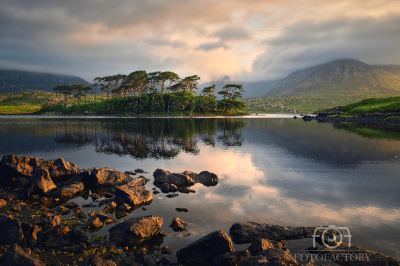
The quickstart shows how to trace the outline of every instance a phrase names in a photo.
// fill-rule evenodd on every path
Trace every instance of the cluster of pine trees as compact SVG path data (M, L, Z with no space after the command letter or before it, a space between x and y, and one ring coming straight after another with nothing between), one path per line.
M103 77L96 77L92 85L88 87L86 84L66 85L58 85L53 90L58 94L64 94L64 109L70 101L72 106L76 98L78 102L78 107L80 107L82 98L86 106L88 93L93 95L93 105L95 104L96 94L101 94L101 103L106 102L108 103L101 106L107 106L108 110L113 109L110 104L115 99L128 98L118 102L128 104L124 107L124 111L137 113L148 112L173 112L192 111L204 113L233 113L242 110L247 107L243 102L237 99L242 98L243 85L231 84L226 85L217 93L223 96L223 100L217 101L215 94L216 85L206 87L201 91L200 95L195 95L200 77L196 75L180 78L176 73L169 71L163 72L159 71L148 73L142 70L133 72L128 75L121 74ZM103 99L105 94L107 95L107 100Z

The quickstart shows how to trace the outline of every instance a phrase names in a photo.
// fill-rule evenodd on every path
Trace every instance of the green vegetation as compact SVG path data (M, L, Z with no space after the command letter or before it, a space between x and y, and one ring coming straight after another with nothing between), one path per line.
M353 113L357 114L366 113L373 113L377 112L381 113L394 112L400 112L400 97L390 97L388 98L367 98L361 101L343 106L340 107L341 110L349 114Z
M4 95L0 104L0 113L4 114L27 113L37 112L43 114L56 114L60 113L69 114L166 114L171 115L194 114L246 114L243 110L248 107L240 100L243 90L242 85L228 84L218 93L224 96L224 100L218 100L214 94L215 90L215 85L203 89L199 95L194 95L200 78L196 75L180 79L178 75L170 71L146 73L146 71L135 71L128 75L119 74L114 76L96 77L91 87L85 84L61 85L54 87L55 94L40 92L36 92L26 98L26 93L17 95ZM48 101L39 101L35 99L43 98L42 94L46 95ZM13 105L6 105L12 101ZM102 93L97 95L98 91Z

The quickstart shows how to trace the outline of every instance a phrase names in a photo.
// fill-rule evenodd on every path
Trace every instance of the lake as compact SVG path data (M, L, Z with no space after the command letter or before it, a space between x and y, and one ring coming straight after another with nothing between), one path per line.
M197 173L206 170L219 176L218 186L207 187L199 183L192 187L197 193L183 194L170 199L163 193L155 195L151 204L146 206L147 210L137 209L124 219L153 214L164 218L163 230L173 233L163 239L163 245L169 245L176 251L190 243L215 230L222 230L228 233L233 223L250 221L291 226L309 226L332 225L349 228L352 236L350 243L400 259L400 132L377 128L368 128L347 124L339 125L328 123L308 122L283 116L270 115L249 118L82 118L7 116L0 117L0 155L14 154L50 159L61 157L70 162L75 162L80 168L101 167L110 167L120 171L132 171L139 167L149 173L143 175L152 180L145 185L150 190L154 189L152 173L158 168L174 172L192 171ZM186 237L172 231L169 226L175 216L189 223L188 230L191 234ZM292 253L312 245L312 238L291 242L288 246ZM72 200L82 204L91 202L91 199L76 198ZM189 208L187 213L174 211L178 207ZM105 234L112 224L101 229L98 233ZM247 248L247 245L235 245L236 249Z

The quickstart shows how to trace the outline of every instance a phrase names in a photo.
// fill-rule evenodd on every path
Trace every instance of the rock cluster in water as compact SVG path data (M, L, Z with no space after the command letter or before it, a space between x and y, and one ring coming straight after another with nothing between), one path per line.
M0 265L99 265L178 265L169 261L174 252L169 246L161 246L164 237L169 236L169 232L161 231L164 221L162 217L150 215L127 219L123 218L136 209L151 204L154 194L160 193L156 189L152 192L146 189L146 184L149 180L142 176L135 178L130 177L137 173L144 173L143 169L123 173L110 168L78 169L77 165L71 162L66 162L61 158L54 160L47 160L24 156L8 155L3 157L0 163ZM214 231L181 249L175 253L180 265L299 265L295 259L285 247L286 240L312 237L315 227L288 227L250 222L233 223L229 231L230 236L223 231ZM182 193L195 193L190 187L197 183L207 186L215 186L218 182L218 178L215 174L205 171L197 174L189 171L178 173L158 169L153 173L155 185L168 196L174 197ZM103 211L86 213L77 203L67 201L77 196L91 197L96 206L104 206ZM373 265L398 265L398 260L364 249L374 260ZM190 224L176 216L169 226L175 231L186 231L182 236L190 235L187 228ZM109 224L109 240L101 241L102 237L89 240L87 232L94 232ZM248 249L237 251L233 248L233 242L237 244L242 243L250 243ZM188 212L188 208L176 208L176 212ZM150 249L143 243L152 243ZM308 261L306 265L314 265L312 261ZM64 215L72 215L68 219Z

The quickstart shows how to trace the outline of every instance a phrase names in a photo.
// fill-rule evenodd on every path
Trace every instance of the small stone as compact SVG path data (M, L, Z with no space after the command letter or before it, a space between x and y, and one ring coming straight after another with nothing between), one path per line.
M55 209L57 213L58 212L60 214L64 215L70 213L71 210L68 208L61 206L60 206Z
M74 209L79 207L79 204L75 202L68 202L63 204L60 206L70 209Z
M6 206L7 203L8 202L3 199L0 199L0 208L2 208Z
M147 208L146 207L142 207L142 210L147 210Z
M188 224L188 223L184 221L177 217L175 217L172 222L170 226L171 227L172 227L174 231L182 231L186 230L187 231L186 227Z
M173 254L172 248L169 246L163 246L161 249L161 253L164 254Z
M163 236L167 236L171 234L171 232L164 231L160 231L159 234Z
M170 194L166 195L166 197L171 198L179 196L179 194L177 193L173 193L175 194Z
M159 194L160 192L156 190L155 191L154 189L153 194Z
M88 222L87 226L92 229L97 229L103 226L103 224L97 216L96 218Z
M140 173L144 173L146 172L142 169L139 168L137 169L133 172Z
M179 212L187 212L190 210L186 208L177 208L175 209Z
M16 211L14 212L21 211L21 207L20 204L15 204L10 207L11 211Z

